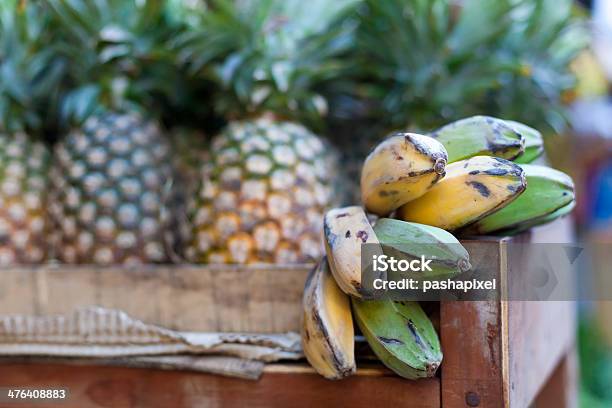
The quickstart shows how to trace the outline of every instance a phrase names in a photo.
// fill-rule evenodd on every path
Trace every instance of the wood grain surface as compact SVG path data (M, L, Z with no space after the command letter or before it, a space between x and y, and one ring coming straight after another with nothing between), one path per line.
M294 408L307 407L391 407L440 408L440 386L439 379L408 381L392 375L386 369L361 369L356 375L340 382L326 380L316 374L308 366L269 366L259 381L235 379L205 374L125 368L56 365L8 364L0 366L0 385L16 387L67 387L71 390L69 400L60 404L45 404L44 407L73 408L172 408L195 407L217 408L250 407L259 408L290 407ZM0 404L0 407L23 407L23 404Z
M46 266L5 268L1 269L0 302L0 314L59 315L70 314L79 307L96 306L122 310L132 317L148 323L179 331L280 333L290 331L299 332L301 297L306 277L312 265L259 266L213 265L204 266L184 265L163 266L147 265L136 267L111 267L44 265Z

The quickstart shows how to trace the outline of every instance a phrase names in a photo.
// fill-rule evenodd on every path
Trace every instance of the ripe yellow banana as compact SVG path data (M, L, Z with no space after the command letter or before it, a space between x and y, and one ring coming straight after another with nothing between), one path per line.
M439 180L444 176L447 159L447 154L444 145L430 137L411 133L397 133L384 140L369 154L364 163L361 178L361 188L362 200L367 210L381 216L387 215L402 205L423 195Z
M448 166L446 177L434 186L423 196L402 206L397 213L399 219L430 225L448 230L454 230L468 225L506 206L522 193L526 187L526 181L524 173L521 167L507 160L499 158L486 156L477 156L470 159L453 163Z
M324 218L324 238L327 255L332 273L339 287L347 294L360 298L367 294L361 284L361 260L362 244L372 244L373 249L379 242L363 208L358 206L351 206L342 208L333 209L327 212ZM377 253L382 254L382 249L379 245Z
M305 356L313 368L324 377L330 379L339 379L353 374L356 369L354 353L354 330L349 297L342 292L336 284L329 270L327 259L323 258L314 270L309 275L306 283L303 298L303 307L302 346Z

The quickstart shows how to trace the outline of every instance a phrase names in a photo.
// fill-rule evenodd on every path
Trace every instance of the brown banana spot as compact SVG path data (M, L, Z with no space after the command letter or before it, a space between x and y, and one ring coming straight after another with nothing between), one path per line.
M396 190L382 190L378 193L380 197L388 197L390 196L399 194L400 193Z
M338 214L336 217L337 219L340 218L346 217L350 215L347 213L340 213L342 214Z
M477 190L480 195L484 197L489 197L490 195L490 190L483 184L479 182L473 181L468 181L470 182L466 182L466 184L472 187L476 190Z
M351 233L350 230L347 230L345 234L345 238L349 238L351 237Z
M361 239L362 243L365 243L369 237L367 232L362 230L361 230L356 233L357 238Z

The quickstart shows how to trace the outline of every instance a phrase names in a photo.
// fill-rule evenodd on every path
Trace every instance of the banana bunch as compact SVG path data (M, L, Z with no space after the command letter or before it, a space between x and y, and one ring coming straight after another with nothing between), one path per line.
M381 216L394 216L405 221L429 225L463 234L517 233L534 226L549 222L570 212L574 205L573 185L569 176L549 168L530 164L543 155L543 138L538 131L522 123L485 116L475 116L456 121L434 131L428 136L412 134L397 134L380 143L365 161L361 180L362 200L367 210ZM527 191L526 196L518 200Z
M312 367L320 374L329 379L340 379L353 373L355 369L353 326L349 296L352 301L353 314L361 330L372 349L382 362L402 377L413 379L433 376L442 361L440 342L431 322L417 302L395 302L383 296L378 300L366 300L368 293L361 284L362 266L362 245L369 244L373 247L373 253L397 253L404 257L415 258L424 255L433 260L430 272L424 272L422 278L452 277L470 268L468 253L454 236L443 230L430 226L390 219L379 219L372 228L362 207L353 206L329 210L324 218L324 228L326 256L307 279L303 299L303 318L302 341L304 353Z
M396 258L410 260L424 256L431 260L430 270L419 273L419 279L443 279L452 278L470 269L469 254L451 232L464 235L495 234L514 234L569 214L575 206L574 185L569 175L545 166L531 164L543 154L543 136L536 130L521 123L484 116L475 116L446 125L427 136L411 133L395 133L380 143L365 160L360 181L363 205L332 209L325 214L323 222L326 256L308 278L304 292L302 342L305 355L317 372L329 379L343 378L355 372L353 318L374 352L385 365L404 378L414 379L434 376L443 358L438 336L430 320L417 302L401 302L393 300L387 294L368 290L362 276L371 254L382 254ZM373 277L391 280L405 279L403 272L386 272ZM376 223L371 225L366 211L379 217Z

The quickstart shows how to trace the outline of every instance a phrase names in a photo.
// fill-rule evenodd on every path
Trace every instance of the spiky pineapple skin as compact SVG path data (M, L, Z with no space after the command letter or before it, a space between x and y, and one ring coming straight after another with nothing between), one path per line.
M212 141L209 162L203 167L201 183L197 194L190 203L189 210L193 231L193 240L187 251L187 258L193 262L214 263L292 263L316 260L323 254L321 235L324 210L333 203L333 182L338 170L338 164L335 157L329 153L328 146L317 136L299 124L271 119L263 117L254 120L233 122Z
M47 191L47 176L50 160L50 154L42 143L32 141L25 133L20 132L11 135L0 133L0 266L5 266L13 264L32 264L44 261L48 253L47 239L46 235L47 229L46 201Z
M89 117L82 127L74 129L56 147L52 172L51 213L54 225L54 255L59 261L67 263L116 264L165 263L171 262L173 257L172 249L176 235L173 223L172 194L173 168L171 160L169 143L156 123L135 113L107 112Z

